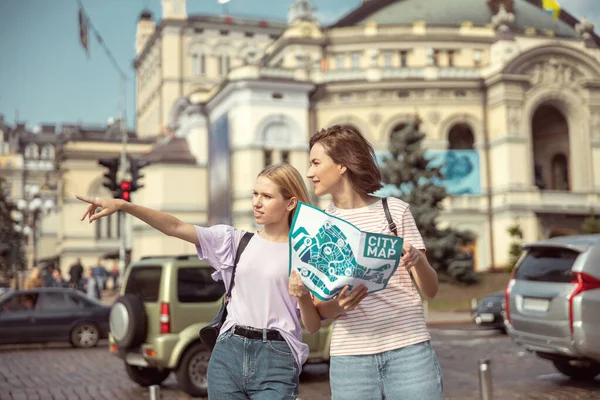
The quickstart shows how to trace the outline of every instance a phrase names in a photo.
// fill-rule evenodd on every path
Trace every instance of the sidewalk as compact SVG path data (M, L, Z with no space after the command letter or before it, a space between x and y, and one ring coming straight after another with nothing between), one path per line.
M426 315L426 322L428 326L434 326L458 324L464 324L473 322L470 312L464 311L429 311L428 315ZM101 301L103 304L112 305L119 296L119 292L115 292L111 289L103 290Z
M426 315L426 322L428 326L452 325L453 324L464 324L473 322L470 312L464 311L429 311L428 315Z

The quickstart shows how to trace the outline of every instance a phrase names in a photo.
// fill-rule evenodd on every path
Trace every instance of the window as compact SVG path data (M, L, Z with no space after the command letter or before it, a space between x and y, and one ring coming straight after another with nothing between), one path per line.
M454 63L455 53L453 50L449 50L447 54L448 58L448 66L450 67L454 67Z
M212 268L190 267L188 268L179 268L177 276L177 284L178 300L182 303L191 303L214 302L220 299L225 293L225 288L222 281L214 281L211 276Z
M400 51L400 66L404 68L405 67L407 67L407 63L408 51Z
M219 70L219 74L222 76L226 76L229 71L230 65L230 59L229 55L224 54L220 56Z
M392 66L392 52L390 51L385 51L384 54L384 68L391 68Z
M199 54L197 53L192 55L192 72L193 76L205 75L205 68L206 58L205 54L201 53Z
M439 50L433 50L432 65L435 66L439 66L439 57L440 53Z
M360 69L360 53L352 53L352 67L355 71L356 70Z
M83 308L91 305L92 304L88 303L86 299L85 299L81 296L71 294L67 294L66 297L66 307L71 309L72 308L74 309L79 308Z
M336 55L336 68L337 70L341 70L345 69L345 55L343 54L340 54Z
M545 248L533 248L529 250L526 255L518 265L515 274L515 279L544 282L570 283L571 279L571 269L575 261L580 254L569 249L547 247Z
M475 66L477 66L481 65L481 57L482 55L481 50L477 49L476 48L473 52L473 59Z
M0 304L0 312L13 312L30 311L34 309L36 302L37 298L37 294L33 293L27 294L17 295L10 298Z
M133 268L126 283L125 294L135 294L140 296L144 302L157 302L159 297L162 272L162 267L158 266L141 266Z
M289 164L289 158L290 154L289 151L282 151L281 155L281 159L282 163L286 163Z
M35 308L36 311L42 310L46 311L47 310L64 310L68 308L67 305L65 295L64 293L50 292L45 293L39 293L38 298Z
M27 145L27 147L25 149L25 158L30 159L37 159L39 155L38 152L38 146L35 144L34 143Z
M49 160L53 160L55 155L54 147L50 145L47 145L43 147L41 151L41 158L44 159Z
M266 167L272 164L273 160L273 151L269 149L265 150L264 150L263 156L264 154L264 166Z

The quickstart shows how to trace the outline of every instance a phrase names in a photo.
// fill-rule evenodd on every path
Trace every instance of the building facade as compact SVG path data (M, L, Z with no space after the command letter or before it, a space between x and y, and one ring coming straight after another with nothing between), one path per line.
M445 161L446 187L452 195L446 200L442 223L473 231L477 237L475 261L480 270L506 265L510 240L506 228L518 221L527 240L578 232L585 216L600 209L600 40L587 20L578 20L564 10L552 15L536 0L460 0L452 12L437 6L435 0L368 0L330 26L321 26L309 0L291 1L288 23L212 16L186 16L184 0L163 0L163 18L157 27L149 13L143 13L138 24L136 69L138 80L137 128L141 136L161 132L165 127L186 140L206 181L197 182L206 190L191 202L208 203L207 223L231 223L242 228L252 228L251 195L255 175L266 165L285 160L304 172L308 165L308 139L313 131L335 124L352 125L366 136L379 154L385 154L390 136L418 114L426 135L425 148Z

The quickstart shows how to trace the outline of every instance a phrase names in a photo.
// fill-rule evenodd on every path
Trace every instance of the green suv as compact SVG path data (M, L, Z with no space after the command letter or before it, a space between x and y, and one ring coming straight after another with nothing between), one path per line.
M132 380L142 386L161 384L173 371L181 388L191 396L207 396L206 375L210 353L200 342L199 331L214 318L220 307L225 291L224 283L215 281L210 277L214 269L195 255L171 257L147 257L130 264L125 274L120 295L111 308L109 342L110 351L124 361L126 372ZM307 362L329 362L331 321L323 321L321 329L311 336L305 331L303 339L310 349L310 354Z

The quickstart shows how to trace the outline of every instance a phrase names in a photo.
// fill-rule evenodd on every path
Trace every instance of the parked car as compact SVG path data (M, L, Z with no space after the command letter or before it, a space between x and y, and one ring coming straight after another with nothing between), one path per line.
M193 396L207 396L207 382L206 375L210 353L200 342L199 331L213 319L219 310L225 291L223 283L212 280L213 267L194 256L187 256L155 258L149 257L130 264L125 274L119 297L113 306L110 317L109 351L123 360L127 374L135 382L144 387L162 383L173 371L176 375L178 383L185 392ZM309 362L328 361L331 335L331 321L324 321L320 330L312 336L305 332L303 339L310 349Z
M503 290L492 294L477 301L476 307L472 311L472 315L473 319L477 325L500 329L500 330L505 331L506 329L504 321L504 308L505 294Z
M558 237L522 245L525 252L517 264L506 290L506 316L508 332L514 341L543 358L551 361L558 371L574 379L591 379L600 374L600 304L600 235L583 235L579 236Z
M110 307L89 298L76 290L63 288L42 288L38 289L9 291L0 297L0 344L38 343L60 341L68 341L75 347L87 348L96 346L99 339L108 337Z

